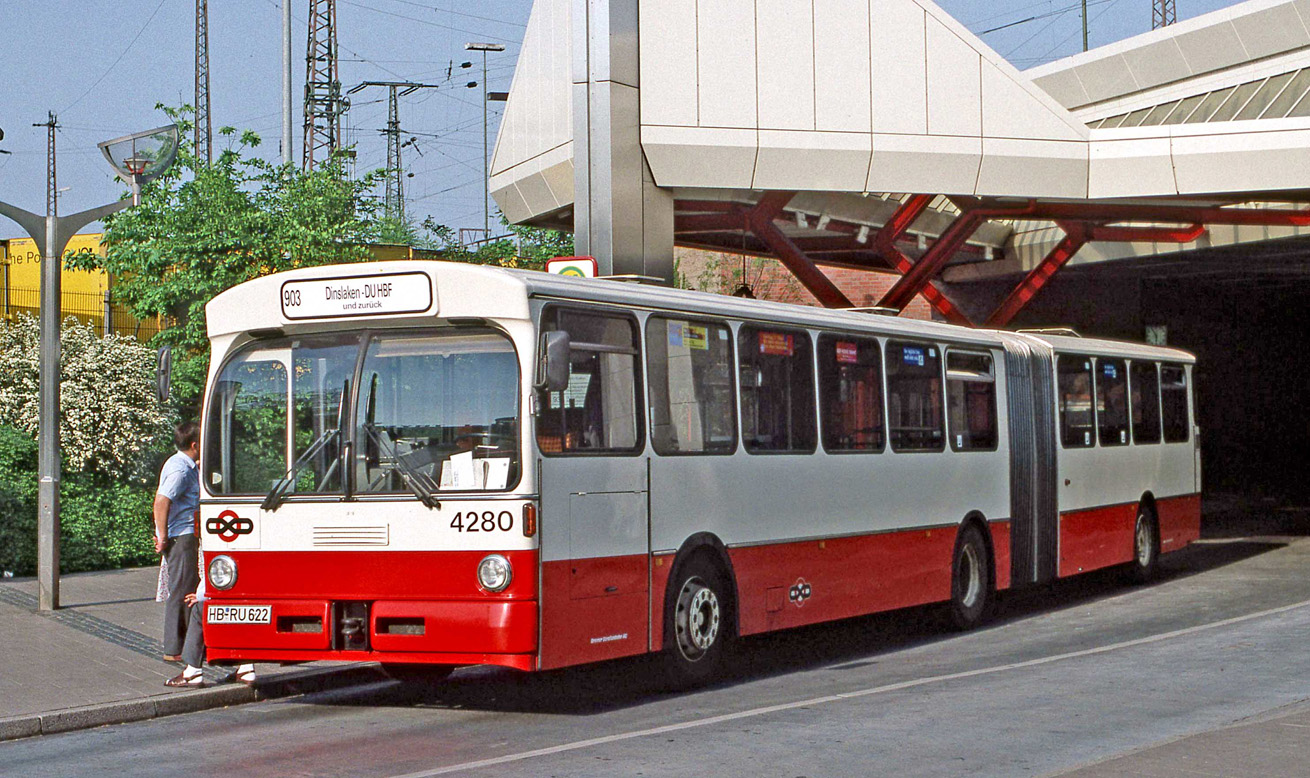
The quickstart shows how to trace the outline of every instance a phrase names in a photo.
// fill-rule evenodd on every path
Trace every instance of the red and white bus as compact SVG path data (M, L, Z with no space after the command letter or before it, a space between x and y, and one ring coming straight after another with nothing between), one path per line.
M206 309L213 354L203 425L201 533L209 586L206 637L211 659L253 661L374 660L396 669L484 664L534 671L660 651L684 680L706 679L733 637L941 601L962 629L979 623L994 592L1122 563L1145 579L1160 556L1199 537L1199 459L1191 386L1194 357L1179 350L1065 336L999 332L638 285L449 263L405 261L305 269L254 280L219 295Z

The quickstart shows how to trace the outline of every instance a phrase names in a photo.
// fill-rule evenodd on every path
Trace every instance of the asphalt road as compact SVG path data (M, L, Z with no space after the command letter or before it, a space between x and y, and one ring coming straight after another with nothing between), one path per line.
M20 776L105 775L224 776L749 776L1049 776L1257 717L1310 707L1310 538L1263 537L1210 540L1164 559L1161 580L1146 587L1129 587L1112 574L1097 574L1003 597L990 625L967 635L947 632L933 609L917 609L742 641L728 677L713 687L680 694L660 691L645 660L528 676L493 670L464 670L430 689L383 683L359 689L0 744L0 774Z

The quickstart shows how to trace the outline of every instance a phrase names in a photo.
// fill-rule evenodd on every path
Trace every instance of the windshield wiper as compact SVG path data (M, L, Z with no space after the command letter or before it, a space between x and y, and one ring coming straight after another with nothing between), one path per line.
M366 422L362 428L379 449L391 459L407 487L430 509L440 509L440 504L434 494L439 488L430 477L414 468L396 450L394 446L380 434L374 424Z
M324 448L330 443L340 437L340 428L335 428L326 431L316 439L296 461L281 479L275 484L261 504L261 509L267 511L275 511L281 504L285 496L291 489L300 470L307 464Z

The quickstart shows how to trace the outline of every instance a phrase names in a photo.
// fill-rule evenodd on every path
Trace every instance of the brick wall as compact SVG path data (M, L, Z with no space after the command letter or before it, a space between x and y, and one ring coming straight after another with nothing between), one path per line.
M678 247L674 251L681 286L708 292L730 294L743 282L743 260L741 255ZM818 302L780 262L771 258L747 257L745 261L745 279L758 299L818 306ZM895 273L843 268L820 265L820 270L858 307L874 306L901 276ZM905 318L928 320L933 319L931 306L920 296L916 296L901 314Z

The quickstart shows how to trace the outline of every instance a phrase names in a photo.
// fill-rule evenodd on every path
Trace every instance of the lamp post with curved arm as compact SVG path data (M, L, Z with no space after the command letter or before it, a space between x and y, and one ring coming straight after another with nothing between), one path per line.
M59 607L60 518L59 513L60 454L59 447L59 388L61 281L62 257L69 240L81 228L139 202L141 185L163 173L175 160L178 143L178 127L169 125L98 144L112 166L132 186L133 200L122 200L62 217L57 214L53 132L55 119L52 113L48 125L51 129L47 211L44 217L1 201L0 212L22 226L35 243L41 257L40 346L39 366L40 380L38 502L38 577L40 610L53 610Z

